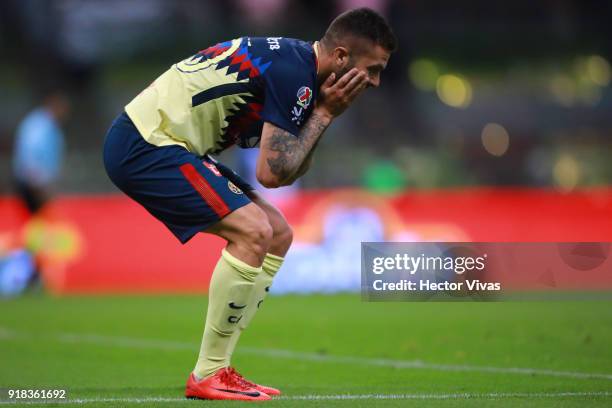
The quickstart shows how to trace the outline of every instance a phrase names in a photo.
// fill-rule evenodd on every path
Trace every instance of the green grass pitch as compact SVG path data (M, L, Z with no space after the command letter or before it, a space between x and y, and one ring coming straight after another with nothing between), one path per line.
M268 298L251 327L244 334L233 363L249 379L281 388L285 395L265 405L281 407L305 406L328 407L416 406L421 407L555 407L612 406L612 311L611 302L501 303L363 303L357 295L278 296ZM184 383L196 360L207 302L204 296L134 296L53 298L34 294L24 298L0 301L0 406L6 406L7 388L30 389L66 388L69 399L63 403L31 404L27 406L142 407L237 406L241 403L183 400Z

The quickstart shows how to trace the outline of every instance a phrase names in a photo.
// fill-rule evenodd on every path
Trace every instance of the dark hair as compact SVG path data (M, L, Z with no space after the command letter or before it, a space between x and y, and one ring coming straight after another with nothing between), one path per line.
M334 19L328 28L323 38L323 42L330 44L337 45L344 38L351 36L359 37L369 39L375 44L379 45L389 52L394 52L397 48L397 39L388 23L380 14L369 8L357 8L343 13Z

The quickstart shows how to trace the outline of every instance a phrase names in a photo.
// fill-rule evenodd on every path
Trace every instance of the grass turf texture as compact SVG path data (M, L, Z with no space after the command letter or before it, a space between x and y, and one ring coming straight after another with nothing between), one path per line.
M383 406L456 407L462 406L529 407L553 407L612 406L612 310L610 302L513 303L364 303L355 295L270 297L243 337L233 363L247 378L281 388L285 397L265 404L271 406L341 406L360 407ZM191 296L55 298L31 295L20 299L0 301L0 388L4 388L1 400L6 399L6 388L33 389L66 388L70 399L86 399L85 407L134 406L161 407L235 406L241 403L181 400L184 383L195 362L205 317L206 297ZM609 374L605 377L595 378L502 371L510 366L570 372ZM292 398L307 396L336 396L344 395L363 396L356 399L301 400ZM395 360L437 363L443 366L395 367ZM480 366L503 368L500 372L482 372ZM135 401L157 397L164 400ZM477 370L457 368L466 365Z

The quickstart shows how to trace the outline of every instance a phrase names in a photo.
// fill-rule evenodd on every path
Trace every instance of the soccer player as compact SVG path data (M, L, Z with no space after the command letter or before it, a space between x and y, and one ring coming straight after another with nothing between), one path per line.
M214 234L228 241L212 274L204 334L197 364L188 378L185 395L189 398L239 400L265 400L281 391L248 381L230 366L230 359L242 331L247 327L263 301L292 241L292 231L282 214L236 174L210 156L236 145L242 148L260 147L256 176L264 187L273 188L291 184L308 170L315 149L324 131L365 88L379 86L381 74L396 46L396 39L386 21L373 10L362 8L343 13L331 23L322 39L313 43L281 37L244 37L217 44L175 64L126 106L107 134L104 150L104 162L110 178L124 192L144 207L184 243L200 232Z

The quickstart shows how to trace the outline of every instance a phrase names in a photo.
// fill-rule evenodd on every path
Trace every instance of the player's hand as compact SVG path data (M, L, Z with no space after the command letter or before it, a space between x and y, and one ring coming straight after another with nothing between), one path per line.
M321 86L319 93L319 97L317 101L316 109L332 117L335 117L341 114L367 86L368 82L368 77L366 73L356 68L353 68L336 81L335 73L332 73Z

